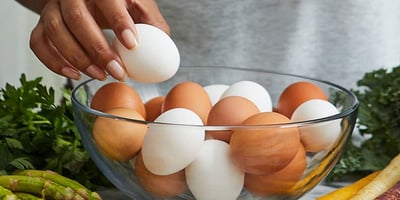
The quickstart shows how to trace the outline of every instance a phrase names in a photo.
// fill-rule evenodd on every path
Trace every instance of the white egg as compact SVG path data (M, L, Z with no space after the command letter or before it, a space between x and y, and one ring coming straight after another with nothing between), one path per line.
M180 124L201 125L199 126L169 125L163 124L151 123L145 136L142 147L142 156L144 164L149 171L157 175L168 175L179 171L183 169L195 159L204 142L205 136L205 130L201 118L191 110L183 108L174 108L163 113L155 119L155 122Z
M190 190L196 199L203 200L213 199L230 200L235 200L239 196L244 184L244 173L236 166L232 162L229 155L229 145L223 141L210 139L205 141L203 147L196 158L185 170L186 181Z
M306 151L312 152L316 152L329 149L338 137L341 131L341 122L340 118L335 120L329 121L321 123L321 122L306 125L299 128L301 140L305 147ZM291 119L293 121L301 121L312 120L326 117L335 115L339 113L338 109L334 105L327 101L318 99L312 99L314 100L309 100L299 105L293 113Z
M272 111L273 106L272 105L272 101L269 92L261 85L253 81L240 81L233 84L222 94L221 98L223 98L229 96L240 96L248 99L251 101L259 108L260 112L268 112Z
M177 47L172 39L167 34L157 27L145 24L135 24L138 36L138 46L133 49L126 49L116 37L114 40L114 45L126 68L128 76L132 79L140 82L149 83L161 82L169 79L174 75L175 75L179 67L180 61L180 55Z
M215 105L229 86L228 85L220 84L214 84L210 85L204 86L205 91L207 92L211 100L212 105Z

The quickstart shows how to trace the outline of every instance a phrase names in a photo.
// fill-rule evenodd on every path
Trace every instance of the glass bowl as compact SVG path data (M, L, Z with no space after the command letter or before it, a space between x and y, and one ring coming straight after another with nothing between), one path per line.
M129 79L126 83L133 87L144 102L154 97L165 95L176 84L187 81L195 82L203 86L216 84L231 85L237 82L245 80L254 81L267 89L271 98L272 105L276 107L281 92L290 84L301 81L311 82L323 89L329 98L329 102L336 107L339 112L326 117L304 121L261 125L223 126L210 126L157 122L120 117L95 110L90 107L90 103L97 90L104 85L116 81L111 78L105 81L89 80L82 83L75 87L72 93L72 98L75 120L84 145L92 159L105 176L120 190L132 198L140 200L153 199L258 199L298 199L313 188L324 179L337 162L345 146L351 135L357 118L358 100L352 92L336 84L321 80L291 74L287 74L268 71L225 67L200 67L180 67L176 75L169 80L161 83L140 83ZM219 145L209 148L210 154L198 153L189 163L177 171L169 174L142 175L144 169L138 170L138 160L144 162L142 157L134 156L130 160L120 161L109 158L99 147L93 136L94 121L99 118L114 120L146 127L147 132L172 128L186 132L199 130L207 133L217 131L229 134L237 132L245 132L250 139L255 134L280 133L290 129L299 131L315 127L322 127L332 122L337 123L339 128L333 134L337 136L329 147L312 152L306 151L299 153L304 159L304 166L299 174L298 168L281 167L267 174L259 172L251 173L244 166L251 165L254 160L246 164L246 159L233 159L231 147L228 141L223 148ZM292 143L283 143L291 139L285 136L284 140L275 140L276 146L283 146L278 153L284 154L295 148ZM278 161L271 158L265 159L260 156L260 160L267 160L267 164L271 169L277 166ZM271 144L271 148L263 146L258 148L259 152L271 152L277 150ZM204 145L211 142L209 138L202 136ZM178 159L181 152L169 156L173 159ZM199 163L196 159L202 155L202 159L206 164ZM245 151L246 145L242 144L238 151ZM155 167L164 167L161 161ZM194 148L197 144L186 142ZM262 143L263 139L256 139L257 143ZM256 178L270 176L265 180ZM224 149L222 153L218 153L218 149ZM254 183L249 178L252 174ZM267 142L272 143L268 138ZM133 132L137 131L133 128Z

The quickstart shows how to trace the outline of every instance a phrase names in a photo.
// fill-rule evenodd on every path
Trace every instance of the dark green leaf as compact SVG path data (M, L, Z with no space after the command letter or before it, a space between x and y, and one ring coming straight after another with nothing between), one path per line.
M11 161L10 162L9 164L14 167L18 169L22 169L20 170L27 169L34 169L34 167L31 162L30 162L28 157L19 157L21 158L17 158Z

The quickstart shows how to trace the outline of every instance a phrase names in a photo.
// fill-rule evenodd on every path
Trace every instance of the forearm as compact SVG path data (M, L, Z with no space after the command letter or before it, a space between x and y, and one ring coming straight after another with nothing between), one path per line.
M33 11L34 12L39 14L44 6L47 2L49 0L15 0L19 3L25 7Z

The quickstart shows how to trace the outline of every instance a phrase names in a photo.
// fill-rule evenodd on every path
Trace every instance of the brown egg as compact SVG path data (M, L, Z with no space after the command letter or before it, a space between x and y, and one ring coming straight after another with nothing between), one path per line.
M165 98L162 108L162 112L166 111L173 108L184 108L189 109L196 113L202 120L204 124L206 124L208 115L210 110L211 110L212 104L207 92L206 92L202 86L194 82L187 81L179 83L172 88L168 93Z
M292 161L288 165L282 169L274 173L265 176L261 175L245 174L245 188L252 193L260 196L273 195L279 195L288 193L293 186L300 180L306 168L307 163L306 158L306 153L303 145L299 145L299 148L296 155Z
M140 123L135 123L130 121L124 120L115 119L104 117L98 116L94 124L93 131L93 136L96 143L101 152L111 159L119 161L126 161L132 158L137 154L141 147L147 130L147 125ZM110 114L121 117L139 120L144 120L140 114L134 110L125 108L115 108L107 111L106 112Z
M176 196L185 192L188 187L186 183L184 170L181 170L175 173L168 175L156 175L150 172L145 166L143 162L142 155L140 152L136 158L135 165L134 169L139 183L146 191L156 196L163 198L167 198Z
M328 100L326 93L317 85L310 82L303 81L299 82L296 82L286 87L279 97L277 106L276 111L290 118L292 114L297 107L304 102L308 100L315 99L319 99Z
M215 104L210 111L208 116L207 125L213 126L214 125L224 125L228 126L233 125L240 125L244 120L253 115L260 112L257 106L252 102L246 98L238 96L229 96L222 99ZM231 137L232 131L207 131L207 138L211 138L221 140L229 143Z
M241 168L244 172L257 175L266 175L283 169L294 157L299 149L300 141L300 136L297 127L287 127L285 128L272 126L267 128L268 127L253 128L249 127L245 129L234 130L230 142L230 154L235 164ZM267 125L291 122L288 118L281 114L274 112L262 112L254 115L245 120L241 125Z
M145 103L146 115L146 120L149 121L153 121L161 114L161 110L163 102L164 102L165 96L157 96L159 97L155 97L149 100Z
M105 85L98 89L94 95L91 101L91 108L104 112L110 109L115 108L129 108L135 110L140 114L141 114L143 118L146 118L146 111L142 100L138 93L130 86L125 83L121 82L113 82Z

